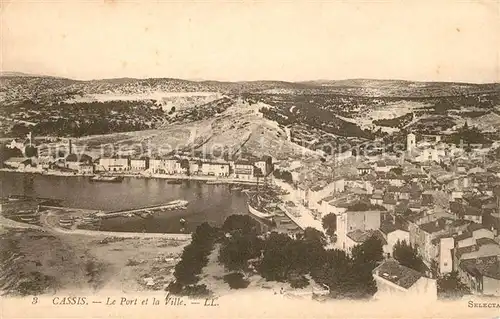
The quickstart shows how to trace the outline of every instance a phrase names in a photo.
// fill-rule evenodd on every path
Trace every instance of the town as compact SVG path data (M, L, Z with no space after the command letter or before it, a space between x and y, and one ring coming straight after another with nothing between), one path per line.
M32 141L31 133L28 133L26 142L13 140L7 147L21 155L7 158L3 163L7 169L13 169L17 171L47 174L64 174L84 176L105 175L129 175L133 176L183 178L189 177L194 178L208 179L213 178L245 183L256 183L258 179L268 176L272 171L272 158L268 156L257 159L243 159L233 160L197 158L179 155L173 156L151 157L143 156L137 157L116 155L109 157L101 157L94 160L89 154L74 152L71 138L65 148L58 147L58 156L53 155L39 156L38 151ZM34 150L31 156L22 156L26 148Z
M278 161L269 156L252 160L209 160L184 156L152 157L113 156L95 159L85 154L77 156L69 139L66 155L59 158L30 156L8 158L3 164L10 169L25 172L60 172L69 174L99 177L133 176L215 180L225 182L273 185L282 191L280 196L268 197L263 204L258 201L249 201L249 211L256 219L286 225L278 231L296 239L306 229L315 229L326 236L329 247L343 251L349 255L366 241L377 239L382 245L383 258L373 270L373 277L377 286L377 298L396 294L427 296L432 300L438 298L439 280L454 280L472 294L500 296L500 164L496 161L488 160L483 149L465 149L443 142L440 135L418 135L411 133L406 136L405 150L400 153L385 153L372 156L349 152L326 157L320 164L286 160ZM397 251L405 250L414 256L411 263ZM27 135L27 148L33 146L31 135ZM24 146L24 142L14 141L10 144L14 149L17 143Z

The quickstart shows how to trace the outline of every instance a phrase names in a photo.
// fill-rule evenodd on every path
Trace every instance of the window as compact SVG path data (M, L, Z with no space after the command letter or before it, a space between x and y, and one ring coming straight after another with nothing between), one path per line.
M444 262L444 263L445 268L448 264L447 262Z

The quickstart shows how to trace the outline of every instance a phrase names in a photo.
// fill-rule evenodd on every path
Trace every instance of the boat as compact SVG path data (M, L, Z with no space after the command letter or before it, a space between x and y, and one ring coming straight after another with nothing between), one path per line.
M273 214L265 213L262 212L253 207L249 204L248 207L249 212L253 215L259 218L264 219L268 219L273 217Z
M205 182L207 183L205 184L210 184L215 185L224 183L221 181L213 180L209 180Z
M242 188L240 187L235 187L231 189L234 191L242 191Z
M110 176L96 175L91 178L90 181L95 182L121 182L123 181L123 177L121 176Z
M182 180L178 179L173 179L175 180L169 180L168 179L167 184L182 184Z
M253 196L249 196L248 207L249 212L253 215L259 218L268 220L269 219L276 215L275 214L271 212L269 212L266 208L266 204L268 204L264 202L259 195L255 195Z

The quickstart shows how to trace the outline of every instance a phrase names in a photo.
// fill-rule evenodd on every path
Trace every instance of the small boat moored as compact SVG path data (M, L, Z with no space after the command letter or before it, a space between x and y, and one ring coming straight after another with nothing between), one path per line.
M112 176L96 175L91 178L90 181L95 182L114 182L116 183L124 181L122 176Z

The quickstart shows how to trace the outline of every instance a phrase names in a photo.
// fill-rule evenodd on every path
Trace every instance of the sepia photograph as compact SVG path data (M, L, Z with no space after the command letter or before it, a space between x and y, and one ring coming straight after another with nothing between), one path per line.
M500 1L216 1L124 1L50 1L0 0L0 317L5 318L201 318L500 318Z

